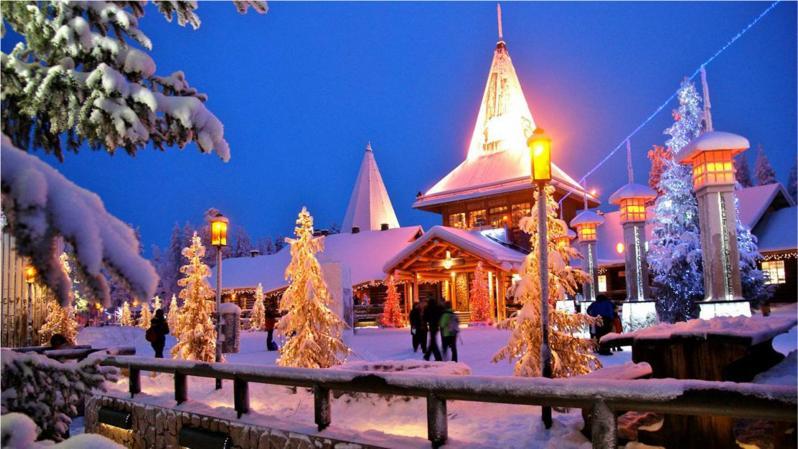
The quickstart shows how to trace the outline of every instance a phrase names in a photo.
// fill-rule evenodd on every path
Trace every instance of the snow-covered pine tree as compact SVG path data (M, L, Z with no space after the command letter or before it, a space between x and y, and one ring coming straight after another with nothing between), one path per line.
M172 295L170 302L169 310L167 314L167 323L170 329L170 333L176 338L179 336L176 333L178 329L178 322L180 311L177 299L175 295Z
M667 162L672 160L673 156L669 148L657 145L654 145L647 153L648 157L651 162L651 168L650 168L648 184L653 189L660 195L659 186L660 179L667 166Z
M39 339L41 344L47 344L52 336L56 334L62 334L71 344L75 343L78 332L78 324L76 320L74 308L70 306L66 307L62 307L57 301L50 301L45 322L39 330Z
M471 314L470 318L471 322L478 323L488 323L491 321L490 310L490 300L489 296L487 274L481 261L478 263L474 273L474 279L471 285L471 289L469 293L470 309Z
M163 307L161 297L157 295L153 298L153 306L152 310L153 316L155 312Z
M216 331L211 318L215 305L209 298L213 295L213 291L208 283L207 279L210 275L210 268L202 262L206 250L196 232L192 236L192 244L183 250L183 255L188 260L188 264L181 267L180 272L185 276L177 282L182 289L178 295L183 301L183 306L178 318L178 323L174 333L178 337L178 342L172 349L173 358L211 362L215 360L216 337Z
M181 70L166 76L156 76L156 63L147 52L153 44L138 25L144 15L146 2L66 2L53 0L29 3L5 1L2 5L2 32L9 28L24 39L9 52L0 56L0 122L2 126L2 208L7 220L8 230L15 236L19 253L30 258L44 282L65 306L71 301L68 282L58 266L57 238L61 237L75 247L76 265L89 297L110 306L109 289L103 270L120 275L135 297L151 297L157 285L157 277L151 265L137 253L139 247L131 228L108 213L97 196L71 183L53 168L27 151L38 147L62 160L66 151L77 152L82 148L103 149L111 154L120 149L130 154L151 144L160 149L174 145L181 147L193 142L205 153L214 151L224 160L229 160L229 147L223 136L223 125L205 106L206 96L190 86ZM195 13L197 2L157 2L157 7L168 20L177 15L180 26L190 23L195 29L201 23ZM236 2L238 10L244 12L250 6L262 13L266 11L265 3L251 1ZM54 198L69 198L69 205L57 203ZM83 226L69 226L79 216ZM31 191L42 192L35 198L30 195Z
M744 188L753 186L753 182L751 178L750 170L747 159L746 155L743 153L738 155L734 159L734 163L735 177L737 182L740 186Z
M787 185L787 191L794 201L798 202L798 165L794 164L789 173Z
M564 299L566 294L574 295L583 283L590 281L587 273L570 265L569 261L578 256L579 252L569 245L557 245L556 240L567 234L567 224L558 218L558 203L553 199L554 186L546 186L547 229L549 258L548 262L549 278L549 341L552 358L552 372L554 377L566 377L588 373L602 365L594 354L592 341L577 336L587 326L597 323L598 319L582 314L574 314L555 309L556 301ZM507 345L494 354L493 363L506 358L510 363L515 359L514 372L515 376L535 377L541 375L541 361L540 356L542 340L541 323L541 290L538 264L539 258L537 204L532 207L531 217L523 217L519 227L530 236L531 253L526 256L521 269L521 278L513 295L521 302L522 308L506 320L499 323L499 327L511 329L511 333Z
M328 308L331 299L316 253L323 251L323 238L313 238L313 219L304 206L296 219L295 238L286 240L290 245L291 260L285 272L289 284L280 301L280 309L286 312L277 324L277 328L287 340L281 348L277 364L283 366L314 368L327 368L342 363L350 351L342 339L343 321Z
M387 295L384 305L384 310L380 317L380 323L383 327L396 328L404 327L407 324L405 315L402 311L400 305L400 299L393 273L388 278L386 283Z
M232 234L233 240L232 248L230 253L230 257L246 257L250 256L250 252L253 248L251 239L245 228L239 225L232 226L234 230Z
M250 315L249 330L258 331L264 330L265 320L265 306L263 290L261 283L259 283L256 289L254 304Z
M775 171L770 163L761 143L758 147L757 155L755 163L755 176L756 176L758 185L765 185L777 182Z
M703 271L697 201L693 190L691 168L672 160L667 162L658 187L660 193L654 205L653 234L647 255L647 259L653 279L657 312L660 320L666 322L684 321L698 316L699 308L695 302L703 299ZM673 113L674 124L663 132L671 137L666 142L666 146L674 155L701 133L703 111L701 107L701 99L692 82L684 79L677 94L679 106Z
M140 313L138 321L138 327L147 330L150 326L150 322L152 318L152 313L150 309L150 306L148 302L142 302L140 309Z
M122 326L134 326L134 320L133 320L130 308L128 301L125 301L122 306L121 312L119 318L119 324Z

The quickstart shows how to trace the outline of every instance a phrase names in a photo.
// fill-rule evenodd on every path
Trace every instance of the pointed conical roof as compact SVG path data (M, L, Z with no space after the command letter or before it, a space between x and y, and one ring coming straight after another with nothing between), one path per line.
M353 227L358 227L360 231L380 230L383 224L387 224L389 228L399 228L399 223L375 160L370 142L366 149L357 178L342 225L343 232L351 232Z

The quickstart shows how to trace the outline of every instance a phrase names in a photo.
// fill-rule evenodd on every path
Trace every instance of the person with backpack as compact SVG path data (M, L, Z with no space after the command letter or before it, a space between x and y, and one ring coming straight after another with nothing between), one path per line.
M436 361L442 361L442 358L440 350L438 346L437 339L440 323L440 319L443 312L442 307L437 298L431 298L428 302L426 307L423 312L423 319L428 329L429 338L429 342L424 356L424 360L429 361L431 355L434 355Z
M422 353L426 353L427 347L427 327L424 321L423 316L424 307L418 302L414 304L409 316L409 320L412 339L412 343L414 354L421 346Z
M164 317L164 313L162 309L158 309L155 313L155 317L151 319L150 326L145 333L145 337L148 342L150 342L155 352L155 358L163 358L163 353L165 345L165 337L169 332L169 327Z
M592 317L601 317L602 321L601 325L596 326L595 337L597 343L600 342L601 337L610 332L613 328L614 305L606 295L598 295L595 302L590 305L587 310L587 314ZM607 348L598 350L600 355L613 355Z
M457 343L457 339L459 331L459 317L453 312L451 301L446 301L445 308L441 316L440 323L440 327L442 339L443 356L446 357L447 349L451 349L451 361L458 362Z

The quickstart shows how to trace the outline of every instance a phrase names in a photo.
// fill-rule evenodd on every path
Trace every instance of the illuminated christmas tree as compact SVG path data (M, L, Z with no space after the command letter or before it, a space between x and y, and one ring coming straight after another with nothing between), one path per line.
M119 318L119 324L122 326L134 326L134 323L128 301L125 301L122 306Z
M178 306L178 302L176 297L173 293L170 303L169 310L167 316L167 323L170 329L170 333L177 338L178 337L176 333L178 328L178 322L180 310Z
M75 318L75 312L73 307L69 306L65 308L60 305L57 301L50 301L48 307L46 321L39 331L40 343L47 344L52 336L56 334L61 334L68 340L70 344L74 344L78 331L78 324Z
M148 302L144 302L140 309L140 314L138 322L138 327L144 329L148 329L150 326L150 322L152 318L152 313Z
M206 252L199 236L194 231L191 246L183 249L182 255L188 259L188 264L181 267L180 272L185 276L178 280L178 286L182 287L178 297L183 300L183 306L180 312L177 325L173 334L177 336L178 342L172 349L173 358L211 362L215 360L216 340L216 330L211 319L215 304L207 299L213 295L213 291L208 283L207 279L210 275L210 268L201 261Z
M488 287L487 275L484 268L481 260L477 265L469 296L471 306L471 321L486 323L490 322L490 301Z
M394 328L403 327L406 325L406 318L400 307L400 300L393 274L390 275L386 284L387 290L387 297L384 305L384 309L380 319L380 324L384 327L390 327Z
M551 352L553 377L566 377L584 374L602 366L593 353L593 341L576 336L589 325L598 323L598 319L584 315L555 310L556 301L564 299L566 294L574 295L582 284L589 281L588 274L571 266L568 261L578 256L579 252L567 244L557 244L567 233L567 224L557 218L558 203L553 199L554 186L546 186L549 286L548 308L549 312L549 344ZM514 375L529 377L541 376L542 367L540 358L542 341L541 322L541 290L538 263L539 262L537 204L531 209L531 217L522 218L520 228L530 236L531 252L525 258L521 271L521 278L516 287L514 296L523 304L521 309L498 326L512 330L507 345L494 355L493 362L505 359L512 362L515 358Z
M153 314L158 310L162 308L162 301L160 297L161 296L156 295L153 299L153 305L152 312Z
M262 286L259 282L255 294L255 301L251 312L249 329L255 331L263 330L265 323L265 306Z
M291 261L285 272L289 285L280 302L280 309L286 312L277 325L278 329L287 340L281 348L277 364L283 366L314 368L327 368L342 363L350 351L343 341L342 337L343 321L328 308L331 298L318 261L315 254L323 250L323 238L313 239L313 219L304 206L296 221L295 234L296 238L286 240L290 245Z

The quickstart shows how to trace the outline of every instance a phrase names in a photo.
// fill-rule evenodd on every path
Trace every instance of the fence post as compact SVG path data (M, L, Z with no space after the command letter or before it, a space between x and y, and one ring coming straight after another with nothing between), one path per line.
M315 385L313 389L314 397L314 406L315 422L320 432L329 426L331 422L331 405L330 390L319 385Z
M185 373L177 372L177 370L174 374L174 390L175 400L178 406L179 405L187 401L187 376Z
M244 414L248 413L250 406L249 395L248 382L235 377L233 384L234 386L234 407L237 413L237 417L240 418Z
M432 443L433 447L437 448L444 444L447 440L448 436L447 409L446 400L438 397L432 393L427 394L427 412L428 438Z
M136 394L141 393L141 385L140 368L129 367L129 390L132 399Z
M605 402L600 400L594 403L591 413L591 423L592 445L593 449L616 449L617 445L617 437L616 418L614 412L609 408Z

